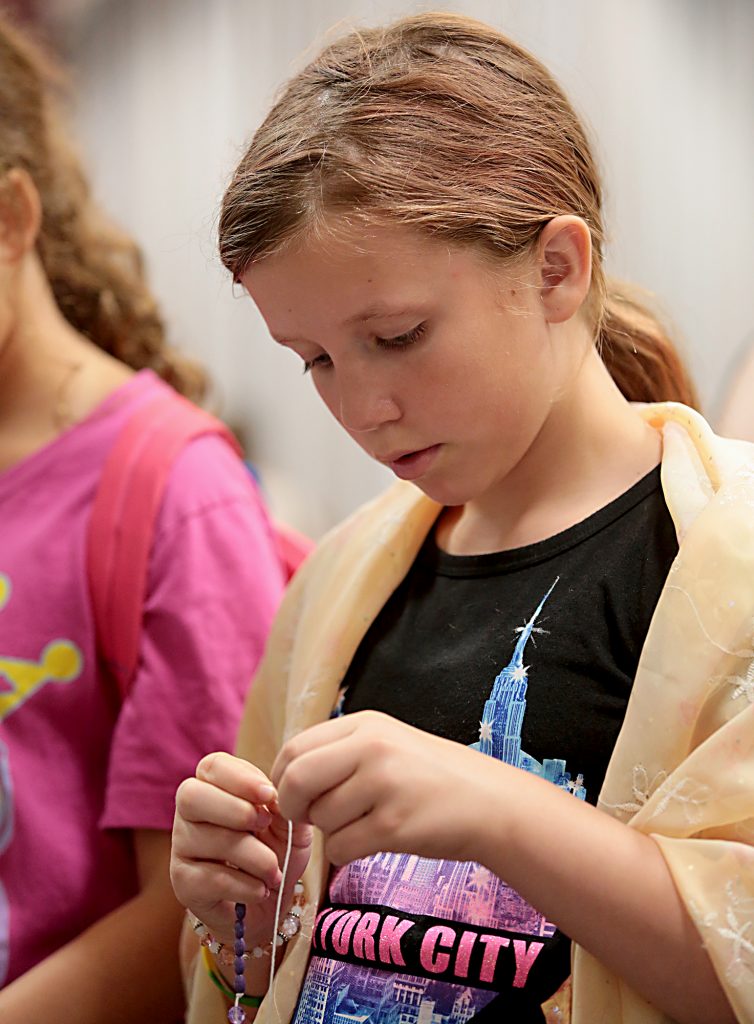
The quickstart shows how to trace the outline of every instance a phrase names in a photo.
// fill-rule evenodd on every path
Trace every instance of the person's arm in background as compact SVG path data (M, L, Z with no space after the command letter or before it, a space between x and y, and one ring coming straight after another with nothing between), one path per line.
M141 669L116 734L104 824L112 828L173 825L175 789L185 777L192 776L200 759L212 750L232 750L246 695L266 645L267 636L282 595L284 579L265 509L245 467L220 438L204 437L188 446L172 471L156 534L145 613ZM184 928L180 951L186 977L192 976L198 944L195 934ZM180 949L177 936L172 951ZM152 802L155 811L144 810Z
M110 755L103 828L132 831L140 892L0 992L0 1021L9 1024L122 1024L174 1024L183 1017L184 999L178 953L183 914L169 881L170 838L176 786L194 771L201 756L212 750L233 748L243 702L283 590L283 577L272 545L265 513L244 467L223 441L209 436L189 445L172 471L155 534L141 648L139 671L119 716Z
M4 1024L74 1024L133 1024L136 1020L157 1024L173 1024L183 1016L183 994L176 952L184 913L174 896L169 878L170 834L162 831L140 830L133 835L140 890L137 895L0 991L0 1018Z
M716 427L717 432L726 437L742 439L754 442L754 342L751 343L750 350L739 367L735 371L732 382L727 394L720 414L717 418Z

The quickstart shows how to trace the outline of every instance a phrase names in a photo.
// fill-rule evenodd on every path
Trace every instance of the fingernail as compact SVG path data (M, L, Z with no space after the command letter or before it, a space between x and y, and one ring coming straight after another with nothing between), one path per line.
M272 816L265 808L257 809L257 812L255 822L255 828L260 830L268 828L272 822Z
M274 788L269 785L262 785L259 791L261 802L267 803L273 800L276 794Z

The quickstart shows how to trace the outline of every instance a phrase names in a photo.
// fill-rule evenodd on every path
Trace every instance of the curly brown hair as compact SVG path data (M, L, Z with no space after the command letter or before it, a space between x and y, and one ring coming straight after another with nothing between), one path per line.
M36 248L58 306L69 323L93 343L134 369L150 368L180 392L197 401L206 391L205 371L169 346L157 303L146 282L142 254L134 240L112 223L94 200L80 160L70 140L63 111L69 84L61 66L43 45L18 28L7 13L0 11L0 178L13 168L24 168L32 178L40 196L43 217Z
M515 260L531 249L543 227L558 214L579 214L589 226L593 244L592 287L585 306L602 359L627 399L643 401L674 400L697 406L696 390L666 330L625 286L607 281L602 264L604 234L600 177L582 124L556 80L536 58L494 29L478 21L447 13L420 13L384 27L353 32L335 41L289 82L249 145L224 196L219 229L220 257L237 280L251 262L263 258L306 231L317 231L331 212L366 221L392 221L480 250L499 260Z

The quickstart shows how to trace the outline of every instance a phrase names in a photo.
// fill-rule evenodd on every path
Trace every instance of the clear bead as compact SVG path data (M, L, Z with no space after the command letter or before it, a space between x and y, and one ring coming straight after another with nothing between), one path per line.
M240 1005L233 1005L228 1012L228 1019L231 1024L244 1024L247 1020L246 1014Z
M285 939L291 939L299 932L301 925L299 918L291 914L287 914L281 924L280 930Z

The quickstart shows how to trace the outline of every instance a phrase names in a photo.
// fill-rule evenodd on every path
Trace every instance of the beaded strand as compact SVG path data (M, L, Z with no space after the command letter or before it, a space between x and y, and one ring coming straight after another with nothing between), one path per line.
M244 903L235 903L235 912L234 973L234 991L235 995L234 1004L228 1011L228 1019L231 1024L245 1024L247 1017L239 1002L245 994L245 962L246 958L245 937L245 923L246 907Z

